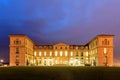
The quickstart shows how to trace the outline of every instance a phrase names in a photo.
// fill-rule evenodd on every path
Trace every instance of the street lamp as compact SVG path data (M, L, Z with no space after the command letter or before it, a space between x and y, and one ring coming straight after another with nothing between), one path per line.
M3 59L0 59L0 66L2 66L4 61Z
M105 58L105 65L106 67L108 63L107 62L107 50L108 49L104 48L104 52Z

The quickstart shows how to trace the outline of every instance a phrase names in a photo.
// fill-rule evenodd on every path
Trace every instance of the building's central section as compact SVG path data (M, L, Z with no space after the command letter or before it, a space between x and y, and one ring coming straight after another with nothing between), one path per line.
M53 45L39 46L35 46L34 49L34 58L33 62L31 61L32 62L28 62L28 63L36 65L40 65L38 66L43 65L41 66L46 65L48 66L53 65L66 65L81 66L79 65L84 66L85 64L89 64L88 57L88 47L86 46L68 45L63 43L60 43L56 44L52 46ZM30 61L29 59L28 61Z

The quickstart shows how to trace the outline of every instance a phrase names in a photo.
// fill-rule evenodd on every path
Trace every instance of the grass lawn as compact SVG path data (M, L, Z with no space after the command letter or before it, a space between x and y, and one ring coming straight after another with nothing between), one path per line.
M56 66L58 67L0 67L0 80L120 80L120 67L60 67Z

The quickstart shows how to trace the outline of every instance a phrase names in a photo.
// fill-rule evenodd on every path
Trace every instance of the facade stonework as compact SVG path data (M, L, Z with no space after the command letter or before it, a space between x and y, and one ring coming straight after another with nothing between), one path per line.
M10 66L55 66L59 65L64 66L99 66L112 66L113 64L113 59L114 39L114 35L98 35L94 38L88 43L85 45L71 45L63 43L59 43L54 45L36 45L30 38L25 35L21 34L11 34L10 36L9 34L10 40L10 46L9 44L10 50Z

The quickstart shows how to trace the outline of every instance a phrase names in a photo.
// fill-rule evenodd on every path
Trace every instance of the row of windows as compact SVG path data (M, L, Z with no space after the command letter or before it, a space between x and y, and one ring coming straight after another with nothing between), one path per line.
M19 48L16 48L16 54L19 54ZM66 50L64 56L68 56L68 52ZM55 52L55 56L58 56L58 52L56 50ZM60 51L60 56L63 56L63 51ZM73 56L73 52L71 50L70 55ZM39 56L43 55L42 54L42 52L39 52ZM44 52L44 56L48 55L46 54L48 53ZM35 51L34 54L35 57L37 55ZM52 52L50 52L50 56L52 56ZM83 56L83 52L81 52L81 56ZM86 56L88 56L88 52L86 52ZM78 56L78 52L77 51L76 56Z
M66 51L65 51L64 55L62 51L60 51L60 56L68 56L68 52ZM58 52L56 50L54 55L57 56L58 56ZM70 55L71 56L73 56L73 52L71 50ZM41 56L42 56L42 52L39 52L39 54L37 55ZM49 52L49 55L52 56L53 55L52 52ZM84 55L82 51L80 54L82 57ZM44 52L44 56L47 56L47 54L48 53ZM34 52L34 56L36 56L37 54L38 53ZM78 52L76 52L76 56L79 56ZM88 52L86 52L86 56L88 56Z
M60 47L55 47L55 49L68 49L68 47L62 47L58 48Z
M65 50L70 49L79 49L83 50L84 49L88 49L87 45L86 47L80 46L82 47L77 46L73 46L65 47L66 46L62 47L57 47L56 45L56 47L52 46L40 46L35 48L44 49L53 49L53 48L54 47L54 49L65 49Z

